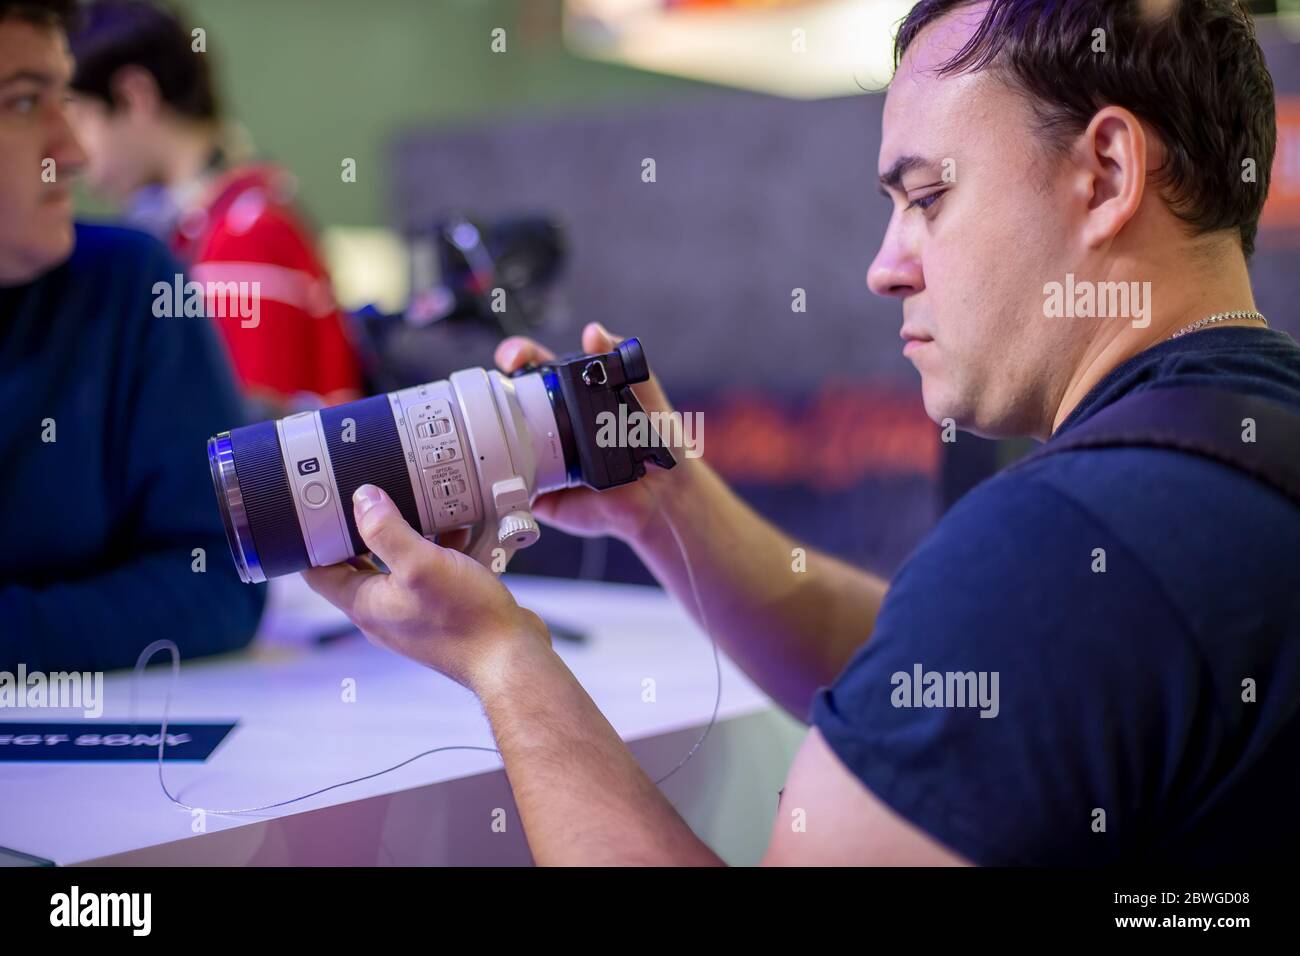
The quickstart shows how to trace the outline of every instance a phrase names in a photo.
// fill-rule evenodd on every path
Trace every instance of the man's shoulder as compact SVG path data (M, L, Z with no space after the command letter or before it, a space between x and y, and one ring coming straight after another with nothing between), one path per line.
M920 561L928 564L947 565L979 574L1003 574L1009 564L1020 566L1028 556L1041 565L1048 551L1058 552L1073 539L1090 539L1109 522L1106 516L1090 511L1085 501L1071 493L1079 486L1073 474L1075 463L1049 457L1021 468L1007 470L987 479L966 494L943 516L919 547L904 570Z
M78 282L88 274L103 278L112 284L137 282L143 278L171 278L180 268L167 248L160 241L144 232L128 228L103 224L77 223L75 248L65 267L72 272ZM150 287L146 286L142 292L149 295Z
M1279 491L1241 467L1204 455L1156 444L1069 448L1000 472L978 485L957 503L935 529L965 533L985 527L1015 529L1029 540L1044 537L1059 539L1062 528L1038 522L1043 506L1073 510L1085 516L1088 524L1114 528L1133 527L1194 516L1202 525L1221 520L1239 521L1243 509L1300 519L1300 512ZM1262 379L1259 385L1240 390L1300 417L1300 392L1287 382Z
M1279 597L1288 591L1300 593L1300 571L1290 556L1300 535L1300 510L1279 492L1232 466L1177 450L1137 447L1065 451L998 475L975 488L948 512L895 578L890 596L900 620L919 619L934 631L955 623L959 630L1022 639L1035 632L1049 635L1056 650L1072 634L1090 643L1099 629L1122 641L1157 627L1213 655L1234 639L1237 613L1254 605L1268 608L1268 617L1279 622L1297 608L1297 600Z
M1154 585L1164 552L1150 547L1149 526L1166 512L1150 503L1169 462L1155 460L1178 454L1149 449L1123 449L1115 453L1084 451L1056 455L995 475L969 492L946 513L894 577L886 609L909 617L934 613L971 630L1002 630L1009 636L1039 625L1052 631L1076 619L1071 606L1087 602L1096 614L1107 608L1121 614L1125 601L1137 599ZM1110 585L1094 593L1109 577ZM1019 613L1032 606L1033 614Z
M1300 510L1283 492L1240 466L1190 451L1154 446L1067 449L1008 472L992 480L984 506L1002 512L1003 520L1012 520L1016 502L1031 489L1058 499L1061 508L1069 508L1087 516L1091 525L1111 531L1158 568L1203 560L1209 565L1236 545L1262 544L1284 532L1294 533L1300 523ZM1192 542L1188 533L1192 530L1204 554L1179 552ZM1057 529L1044 529L1056 537Z
M1066 553L1099 535L1117 535L1142 556L1161 553L1167 540L1158 534L1160 528L1196 524L1214 537L1220 529L1230 536L1236 531L1251 535L1273 523L1300 522L1300 511L1278 492L1233 466L1179 450L1155 447L1071 449L995 475L969 492L944 516L916 553L944 560L963 558L976 543L989 559L1025 555L1050 563L1053 554Z
M118 262L135 260L145 261L170 258L170 253L160 241L147 233L129 227L100 223L77 222L75 226L77 240L73 258L81 258L88 262L98 262L105 259Z

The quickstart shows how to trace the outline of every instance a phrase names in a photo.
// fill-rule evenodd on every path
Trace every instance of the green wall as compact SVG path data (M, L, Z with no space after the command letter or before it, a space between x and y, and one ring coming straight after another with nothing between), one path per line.
M228 113L248 127L259 152L292 169L300 180L302 204L321 225L388 225L387 156L395 135L404 129L475 122L506 115L534 115L540 111L575 111L604 105L681 96L706 87L694 83L567 56L560 43L560 0L178 0L193 26L204 27ZM492 53L490 32L498 26L507 30L507 53ZM340 173L344 156L357 160L357 183L342 183Z

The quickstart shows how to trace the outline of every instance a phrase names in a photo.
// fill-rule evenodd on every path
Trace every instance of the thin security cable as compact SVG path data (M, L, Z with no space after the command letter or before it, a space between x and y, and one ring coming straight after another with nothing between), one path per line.
M159 785L166 797L174 804L187 810L219 815L237 815L273 809L299 802L336 789L375 778L397 770L429 755L452 750L466 750L500 754L495 748L470 745L447 745L424 751L385 769L330 785L293 798L253 807L233 809L210 809L192 806L182 801L169 790L164 777L164 756L172 692L179 677L180 658L178 646L170 639L162 639L149 644L138 657L131 686L131 722L135 723L136 687L145 667L155 654L164 649L171 653L172 675L167 687L160 730L157 768ZM656 787L678 772L698 751L715 725L720 707L722 680L718 643L709 627L691 562L683 541L671 519L647 483L645 487L665 521L679 549L701 623L711 642L716 675L715 701L709 722L699 738L683 758L666 774L654 781Z

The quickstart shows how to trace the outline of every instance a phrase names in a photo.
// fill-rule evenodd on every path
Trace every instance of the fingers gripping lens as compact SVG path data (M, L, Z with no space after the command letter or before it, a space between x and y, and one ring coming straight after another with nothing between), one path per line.
M386 396L377 396L323 410L318 413L332 466L338 499L347 504L342 510L354 554L363 554L367 550L356 527L351 502L352 495L359 486L368 482L385 489L407 521L415 527L421 527L421 519L416 507L403 447L391 405Z

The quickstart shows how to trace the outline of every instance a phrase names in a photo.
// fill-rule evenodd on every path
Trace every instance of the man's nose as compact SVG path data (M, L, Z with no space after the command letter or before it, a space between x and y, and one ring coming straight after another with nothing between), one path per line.
M54 110L50 123L47 142L48 155L55 160L56 167L60 175L76 176L87 164L87 156L80 144L71 125L67 108L60 106Z
M918 256L900 240L892 223L867 274L867 285L872 292L881 296L904 298L920 291L925 287Z

